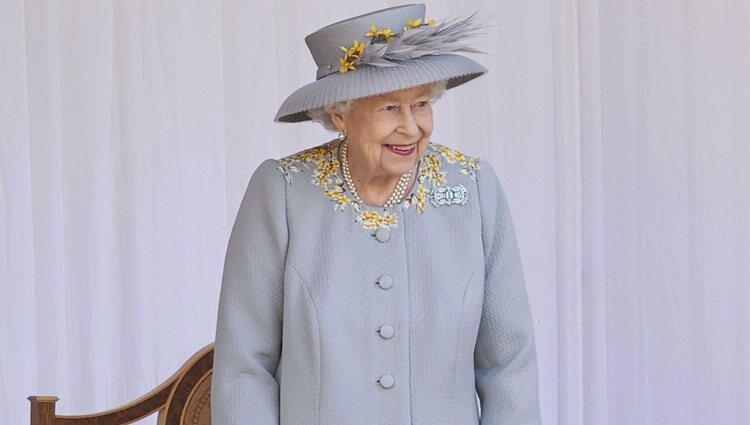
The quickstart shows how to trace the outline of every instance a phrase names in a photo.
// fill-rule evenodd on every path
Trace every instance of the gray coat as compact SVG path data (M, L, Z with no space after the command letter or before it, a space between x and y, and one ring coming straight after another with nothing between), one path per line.
M252 175L232 229L225 260L217 324L211 402L213 425L502 425L539 424L538 375L533 327L511 213L502 187L490 164L431 141L419 165L418 179L404 202L386 209L357 204L345 189L337 155L337 139L278 160L266 159ZM481 404L481 420L477 404L477 393Z

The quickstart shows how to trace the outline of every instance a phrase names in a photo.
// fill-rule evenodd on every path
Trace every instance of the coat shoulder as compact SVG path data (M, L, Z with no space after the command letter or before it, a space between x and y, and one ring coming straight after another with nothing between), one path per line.
M297 152L278 159L278 165L276 169L283 173L288 183L292 184L295 174L310 174L311 177L315 177L321 179L321 183L325 181L335 174L338 168L338 162L336 157L338 141L335 139L319 145L307 148Z
M484 162L481 158L471 155L452 147L431 141L425 154L427 164L423 169L429 171L433 163L435 167L441 168L443 172L447 172L452 175L456 173L467 176L472 180L477 181L478 176L478 172L482 167Z

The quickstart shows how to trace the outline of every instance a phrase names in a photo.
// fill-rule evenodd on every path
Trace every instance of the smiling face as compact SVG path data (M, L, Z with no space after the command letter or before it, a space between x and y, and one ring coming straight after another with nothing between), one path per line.
M346 134L349 145L349 161L351 167L359 169L360 173L371 177L399 177L415 167L424 153L433 129L433 116L430 95L430 86L427 85L360 99L356 101L349 112L342 114L334 114L330 117L338 129Z

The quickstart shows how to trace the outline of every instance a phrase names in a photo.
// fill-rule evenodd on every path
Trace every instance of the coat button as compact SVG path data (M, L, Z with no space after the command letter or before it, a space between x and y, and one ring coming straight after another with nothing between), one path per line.
M378 284L381 288L385 290L390 289L393 285L393 279L391 276L387 275L383 275L378 279Z
M380 377L378 381L381 387L386 388L391 388L394 384L394 380L393 376L389 374L385 374Z
M376 239L380 242L384 242L383 243L388 241L390 237L390 230L387 228L381 227L376 230L375 235Z
M378 332L382 338L386 339L390 339L392 338L394 334L394 327L388 324L384 324L379 328Z

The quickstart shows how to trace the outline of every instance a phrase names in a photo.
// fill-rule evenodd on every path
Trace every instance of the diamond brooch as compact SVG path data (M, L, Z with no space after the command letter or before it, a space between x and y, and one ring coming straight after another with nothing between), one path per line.
M468 199L468 190L462 185L460 184L455 186L437 186L432 188L429 194L430 202L434 207L453 205L465 205Z

